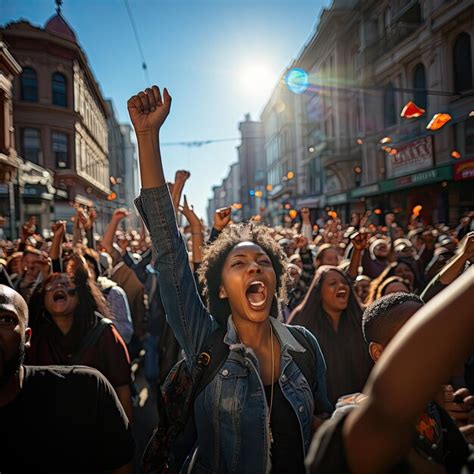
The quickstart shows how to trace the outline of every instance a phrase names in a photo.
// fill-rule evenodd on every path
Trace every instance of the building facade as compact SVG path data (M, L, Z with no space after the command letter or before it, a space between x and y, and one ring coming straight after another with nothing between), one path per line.
M121 176L121 188L118 190L121 196L123 192L124 205L131 210L130 223L132 227L138 228L140 221L136 209L133 203L139 192L139 173L137 157L137 149L135 139L135 134L129 124L121 124L120 128L122 136L124 163L124 170Z
M423 205L422 218L427 222L455 222L463 212L474 207L473 181L474 167L474 53L474 6L472 1L424 0L334 0L331 7L323 11L313 35L289 68L301 68L309 73L309 86L305 93L298 95L289 91L282 78L260 116L264 125L268 183L273 187L270 197L271 216L289 204L313 209L313 220L329 209L335 209L344 221L352 211L378 210L377 214L395 211L402 223L407 221L414 206ZM449 113L452 119L437 132L425 128L434 113ZM401 111L409 100L426 110L420 119L401 118ZM291 167L296 172L291 188L284 175ZM289 191L284 192L284 181Z
M262 122L251 120L250 114L246 114L244 121L239 123L239 129L241 136L241 144L237 147L240 181L240 196L239 203L242 205L241 210L241 218L245 220L260 213L259 207L260 201L259 194L265 187L266 182L264 144L264 134ZM229 201L228 205L233 204Z
M41 203L30 212L25 209L25 218L48 206L53 212L53 219L69 219L74 212L74 203L89 207L94 206L103 212L98 212L97 231L102 232L110 217L106 205L109 192L108 130L107 126L108 108L74 32L59 11L41 29L24 20L6 25L1 32L6 43L22 68L22 74L14 81L14 124L16 132L16 146L24 160L52 172L54 176L54 194L49 202L45 203L50 193L37 191Z

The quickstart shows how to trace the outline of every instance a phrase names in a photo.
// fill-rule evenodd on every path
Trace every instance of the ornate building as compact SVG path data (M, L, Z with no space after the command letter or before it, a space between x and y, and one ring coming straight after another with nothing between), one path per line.
M97 230L101 232L109 219L111 210L107 211L106 198L109 193L108 130L107 126L108 108L74 32L63 17L58 7L56 14L46 22L44 28L34 26L25 20L6 25L1 32L11 51L23 69L21 75L14 81L14 122L16 133L16 148L26 161L54 172L54 219L68 219L74 212L74 203L100 208Z
M315 31L290 68L301 68L309 73L309 86L306 92L290 99L283 80L275 90L262 114L266 138L267 174L270 181L275 168L280 179L289 157L285 147L287 129L294 132L290 156L295 160L296 180L297 185L292 204L313 208L313 218L328 208L335 209L344 220L348 220L351 211L378 210L378 215L394 210L405 223L415 205L422 205L422 218L429 222L455 222L463 212L474 207L474 74L474 4L467 0L335 0L330 8L323 10ZM401 118L401 111L409 100L426 110L419 119ZM450 113L451 120L438 131L427 130L427 125L433 114ZM273 206L283 204L284 197L273 192Z

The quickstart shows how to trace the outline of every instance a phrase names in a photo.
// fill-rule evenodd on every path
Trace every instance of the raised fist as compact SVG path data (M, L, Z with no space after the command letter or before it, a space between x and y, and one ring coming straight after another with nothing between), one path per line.
M155 85L140 92L129 99L127 105L130 117L136 133L152 132L153 133L158 132L165 121L169 113L171 105L171 97L165 87L162 98L159 87Z

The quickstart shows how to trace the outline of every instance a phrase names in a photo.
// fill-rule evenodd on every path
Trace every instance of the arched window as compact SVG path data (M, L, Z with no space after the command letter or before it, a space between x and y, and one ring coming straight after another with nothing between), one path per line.
M396 124L397 122L395 106L395 92L392 83L390 83L385 87L384 94L384 126L388 127Z
M36 164L40 164L41 148L41 143L40 130L33 128L24 128L22 136L22 152L24 160L30 161Z
M21 100L32 102L38 102L38 84L36 71L32 68L28 67L24 67L20 78L21 90Z
M462 92L471 89L473 86L472 67L471 48L471 38L469 34L465 33L460 33L456 39L453 50L454 82L455 92Z
M413 78L413 82L415 91L414 96L414 101L416 105L422 108L426 109L427 105L426 77L425 67L421 62L414 68Z
M67 106L67 98L66 79L64 75L57 72L52 75L52 101L54 105L65 107Z

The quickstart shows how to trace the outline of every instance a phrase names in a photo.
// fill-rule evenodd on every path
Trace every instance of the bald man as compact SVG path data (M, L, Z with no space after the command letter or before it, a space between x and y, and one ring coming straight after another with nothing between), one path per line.
M133 457L134 445L128 421L114 390L109 383L97 370L85 367L63 366L36 367L23 365L24 354L29 346L31 330L28 326L28 307L21 295L9 287L0 284L0 474L24 472L51 473L122 473L131 472L129 464Z

